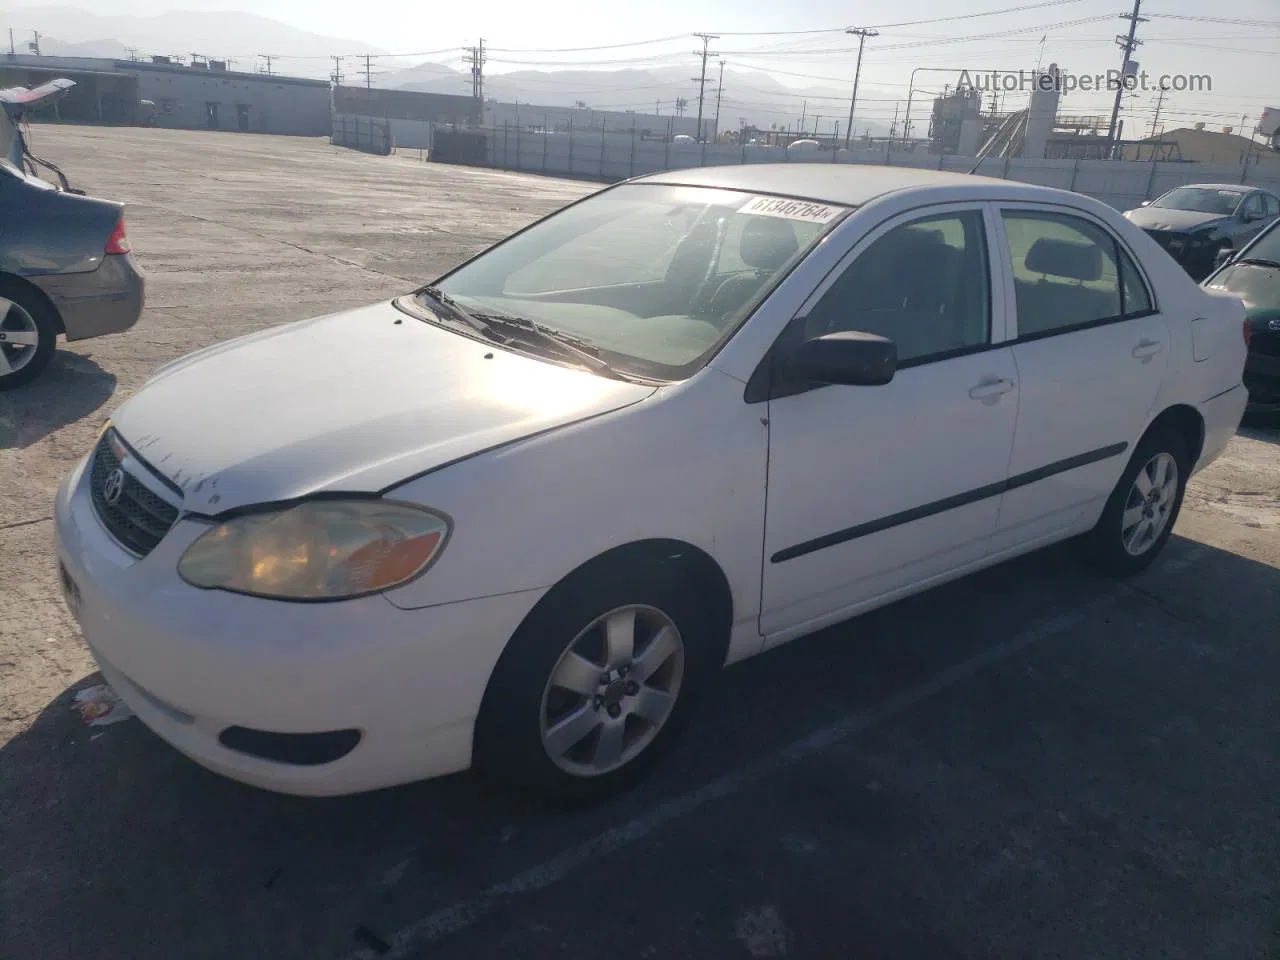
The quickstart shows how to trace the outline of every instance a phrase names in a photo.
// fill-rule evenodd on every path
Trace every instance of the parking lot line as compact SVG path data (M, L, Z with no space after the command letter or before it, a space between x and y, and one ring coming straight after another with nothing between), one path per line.
M725 775L697 789L663 803L645 815L605 831L485 890L478 896L443 907L411 923L385 938L388 950L361 949L347 956L346 960L401 960L473 925L510 898L550 887L587 863L622 850L666 824L686 816L714 801L737 793L801 761L821 753L886 720L894 718L1035 645L1075 627L1130 592L1126 585L1117 584L1087 603L1037 623L1004 642L990 648L884 700L815 731L747 767ZM1207 553L1205 546L1197 545L1158 565L1158 573L1173 573L1195 564Z

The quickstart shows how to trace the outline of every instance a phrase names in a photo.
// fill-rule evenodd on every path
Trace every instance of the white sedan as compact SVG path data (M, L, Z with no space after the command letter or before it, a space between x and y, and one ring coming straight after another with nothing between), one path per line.
M273 790L318 796L356 792L476 767L528 788L579 800L632 783L671 745L695 701L723 666L890 601L1069 537L1112 575L1142 570L1167 544L1189 477L1223 452L1246 407L1244 310L1239 301L1202 290L1148 237L1109 206L1075 194L973 176L847 165L754 165L671 172L607 188L519 232L410 296L221 343L168 365L115 412L96 445L65 480L56 502L57 555L65 594L106 679L151 729L207 768Z

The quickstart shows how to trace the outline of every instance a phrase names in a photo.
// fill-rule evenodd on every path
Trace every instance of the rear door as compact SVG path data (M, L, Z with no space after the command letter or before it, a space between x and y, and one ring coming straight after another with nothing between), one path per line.
M1009 269L1008 302L1015 323L1012 351L1021 387L1007 490L1002 499L993 548L997 552L1057 538L1094 523L1146 425L1168 369L1171 347L1168 326L1134 258L1104 224L1078 211L1046 205L1001 204L1000 209L1002 256Z

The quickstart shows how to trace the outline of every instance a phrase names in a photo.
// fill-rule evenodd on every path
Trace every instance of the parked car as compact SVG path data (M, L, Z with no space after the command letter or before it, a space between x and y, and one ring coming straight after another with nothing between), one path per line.
M1250 407L1260 411L1280 411L1280 221L1279 219L1216 270L1205 282L1206 288L1225 291L1242 299L1249 321L1249 350L1244 371L1244 383L1250 394Z
M85 196L82 191L73 190L59 167L30 153L20 125L27 110L59 98L75 85L69 80L55 80L33 89L18 87L0 90L0 203L0 390L12 389L32 381L51 360L59 334L71 342L125 330L136 324L144 305L144 281L133 260L121 204ZM37 176L40 168L52 171L57 186Z
M1168 542L1188 478L1222 453L1243 414L1244 310L1238 299L1205 291L1113 208L1076 194L1001 180L898 168L768 164L672 171L610 187L522 230L407 297L229 340L165 366L121 407L60 488L54 511L62 587L106 680L158 735L211 769L279 792L339 795L474 767L551 796L585 798L620 789L653 766L722 666L939 583L1070 537L1101 569L1122 575L1147 567Z
M1211 272L1219 251L1240 249L1269 223L1280 216L1280 200L1270 192L1232 184L1191 184L1173 189L1151 202L1125 213L1125 217L1144 230L1197 280L1201 280Z

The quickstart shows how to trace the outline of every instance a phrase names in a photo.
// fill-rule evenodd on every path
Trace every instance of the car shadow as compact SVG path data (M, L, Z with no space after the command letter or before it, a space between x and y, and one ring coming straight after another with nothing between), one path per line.
M0 393L0 449L29 447L60 428L76 422L102 407L113 395L117 381L115 375L105 370L92 358L64 350L57 350L47 367L32 383Z
M1120 587L1086 573L1060 548L1033 554L855 619L735 666L709 693L684 740L653 776L626 795L577 811L554 810L464 775L346 798L308 799L271 794L209 773L174 751L134 719L104 728L86 727L72 707L74 693L101 680L86 676L45 706L31 726L0 749L0 859L7 875L0 887L0 915L10 918L5 947L13 956L161 958L339 956L373 945L373 955L385 948L394 930L432 910L478 895L618 825L625 825L864 710L868 711L998 647L1016 645L1046 622L1118 595L1143 603L1164 596L1190 610L1197 590L1223 609L1257 619L1255 631L1280 620L1280 570L1175 536L1161 562L1185 573L1150 571ZM935 740L946 756L945 728L966 725L1003 739L1001 750L1023 750L1032 768L1055 756L1076 756L1091 731L1059 719L1051 702L1080 697L1080 687L1061 679L1023 745L1004 715L1009 703L960 686L949 698L943 717L915 723L916 735ZM736 813L722 809L686 815L725 846L751 844L752 836L735 836ZM912 844L909 820L884 830L870 863L890 863ZM1181 693L1153 675L1119 696L1138 705ZM1132 769L1108 772L1136 811L1145 801ZM1082 629L1139 631L1114 609ZM1004 841L979 833L945 839L948 848L984 848ZM823 814L854 823L858 814L835 795ZM841 874L838 883L874 886L877 870ZM1259 699L1259 691L1216 689L1204 696ZM948 765L983 767L986 756L949 755ZM556 916L555 890L543 890L537 910ZM1141 903L1118 921L1145 930ZM1143 730L1106 730L1106 739L1143 738ZM1056 670L1027 665L1014 675L1056 676ZM1194 769L1197 757L1170 756L1177 769ZM536 950L521 956L570 956Z
M1267 411L1247 412L1238 431L1241 435L1257 440L1280 445L1280 410L1268 410Z

